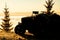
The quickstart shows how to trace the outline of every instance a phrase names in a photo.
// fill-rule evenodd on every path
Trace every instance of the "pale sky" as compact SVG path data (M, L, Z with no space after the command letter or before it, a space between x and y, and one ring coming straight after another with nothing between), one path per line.
M44 6L45 2L45 0L0 0L0 12L3 12L3 9L5 5L5 1L6 2L10 12L31 12L35 10L40 11L46 10ZM53 7L53 10L55 10L55 12L59 12L60 8L60 0L55 0L52 2L56 2L55 3Z

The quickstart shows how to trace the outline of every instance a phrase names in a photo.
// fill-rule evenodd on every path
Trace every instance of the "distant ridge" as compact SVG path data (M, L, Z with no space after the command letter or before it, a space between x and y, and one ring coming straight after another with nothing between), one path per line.
M32 12L10 12L10 14L9 12L10 16L31 16L32 14ZM0 16L4 16L4 14L2 13L0 13Z

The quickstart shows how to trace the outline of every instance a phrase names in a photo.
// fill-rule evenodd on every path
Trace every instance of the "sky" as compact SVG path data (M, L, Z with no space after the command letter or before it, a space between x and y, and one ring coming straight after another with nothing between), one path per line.
M5 6L5 2L6 2L10 12L26 12L39 11L45 11L46 9L44 6L45 3L46 5L45 1L47 0L0 0L0 12L1 12L5 11L3 9ZM52 10L53 10L58 13L60 12L59 9L60 11L60 0L56 0L52 1L55 2L55 3Z

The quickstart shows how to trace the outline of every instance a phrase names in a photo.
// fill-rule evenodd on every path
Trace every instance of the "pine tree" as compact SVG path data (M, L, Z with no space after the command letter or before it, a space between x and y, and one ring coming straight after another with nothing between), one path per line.
M9 13L7 6L5 6L4 10L6 11L4 12L5 16L4 19L1 20L3 20L2 25L1 25L3 29L1 29L7 32L10 32L13 28L10 29L11 25L12 26L10 22Z
M45 6L47 10L47 12L45 13L50 14L51 14L55 11L51 11L53 6L54 5L53 0L48 0L47 2L46 0L46 5Z

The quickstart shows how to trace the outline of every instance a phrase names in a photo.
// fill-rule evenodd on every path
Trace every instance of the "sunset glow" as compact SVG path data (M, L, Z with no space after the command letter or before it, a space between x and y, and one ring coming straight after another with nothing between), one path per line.
M32 12L34 10L42 11L45 10L44 3L45 5L45 0L0 0L0 12L2 12L5 5L5 3L6 1L10 12ZM55 10L55 12L59 12L60 8L60 0L54 0L55 3L53 7L53 10Z

